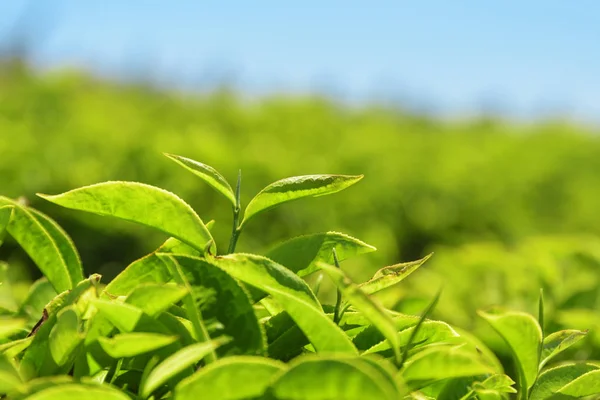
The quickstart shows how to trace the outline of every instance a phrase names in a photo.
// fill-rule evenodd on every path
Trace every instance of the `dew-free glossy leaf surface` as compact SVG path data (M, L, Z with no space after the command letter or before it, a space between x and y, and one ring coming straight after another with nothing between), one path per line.
M541 373L531 391L529 399L532 400L543 400L552 398L557 393L571 382L575 382L578 378L590 373L600 371L600 367L591 363L569 363L545 370Z
M178 338L175 336L169 336L153 333L141 333L136 332L132 333L117 334L111 338L102 337L97 339L104 351L113 358L133 357L137 355L161 348L175 342Z
M516 362L519 373L520 379L518 383L521 390L528 390L534 384L538 371L542 341L542 331L536 319L532 316L526 313L511 311L498 310L479 311L479 315L482 316L503 339L510 349Z
M0 397L5 394L18 389L22 385L22 380L17 370L14 365L8 357L0 352Z
M557 392L561 394L570 397L579 398L600 394L600 370L595 370L587 373L568 383Z
M289 370L272 384L270 391L277 399L296 400L325 400L334 399L357 400L371 400L398 399L399 395L396 389L382 373L380 369L358 358L331 356L325 356L317 358L313 356L306 356L299 359L291 365Z
M235 195L231 187L225 178L216 170L212 167L197 161L184 157L165 153L166 156L204 181L227 198L231 202L234 207L236 203Z
M71 289L83 278L81 262L75 246L68 235L52 220L44 214L31 208L23 206L5 197L0 196L0 206L7 205L13 206L12 216L6 230L27 253L50 282L58 293Z
M49 340L49 344L50 352L55 363L59 366L63 366L71 358L75 350L83 340L83 336L80 332L80 322L78 313L72 305L62 310L58 315L56 323L50 333Z
M562 330L551 334L544 338L543 343L540 367L541 368L555 356L579 341L585 337L587 333L586 331L570 330Z
M337 268L327 264L320 262L316 265L329 276L348 302L358 311L362 313L383 335L388 340L398 363L400 359L400 343L394 321L392 319L381 305L367 295L355 284L350 279L344 272Z
M124 296L128 294L139 285L147 283L166 283L172 278L165 264L156 254L152 253L133 262L117 275L105 288L105 292L113 296Z
M247 254L238 253L216 258L211 262L235 278L245 283L253 286L269 294L285 309L318 351L351 353L356 354L356 349L345 333L328 317L324 313L319 302L308 286L303 280L286 268L264 257Z
M125 303L130 304L137 307L150 316L154 316L159 314L180 301L187 294L186 289L172 283L166 284L144 284L136 287L126 298Z
M28 400L100 400L131 400L129 396L115 388L105 385L88 385L71 383L55 386L53 386L27 397Z
M139 308L129 304L120 303L115 301L96 300L93 305L98 309L98 313L109 321L113 325L122 332L132 332L143 316L143 311Z
M362 174L357 176L342 175L307 175L287 178L275 182L267 186L252 199L245 210L242 225L255 215L261 212L277 206L284 203L306 197L316 197L336 193L354 184L363 178Z
M291 270L300 276L305 276L317 270L316 262L321 261L330 264L334 263L333 256L333 249L335 248L338 260L341 261L360 254L371 252L376 250L376 248L348 235L336 232L328 232L296 237L279 244L266 253L266 257Z
M197 363L210 353L215 351L220 346L229 340L220 338L209 342L198 343L185 347L163 361L154 368L148 375L143 386L139 393L144 397L149 396L152 392L178 374Z
M4 237L5 231L8 225L12 215L13 209L14 207L11 205L1 205L0 208L0 245L2 244Z
M204 398L214 400L238 400L254 398L258 397L264 393L274 376L287 368L285 364L268 358L245 356L234 356L221 359L201 369L191 376L181 381L175 388L175 399L180 400L196 400L200 392Z
M111 216L155 228L176 238L199 250L203 251L206 244L213 239L210 233L200 218L188 204L171 192L152 186L135 182L125 182L113 181L87 186L57 195L45 195L39 194L39 196L49 201L67 208L89 212L104 216ZM217 250L213 248L213 253Z
M370 280L359 285L363 292L370 294L383 290L400 282L419 268L433 255L430 254L420 260L409 262L396 264L391 266L385 267L377 271Z

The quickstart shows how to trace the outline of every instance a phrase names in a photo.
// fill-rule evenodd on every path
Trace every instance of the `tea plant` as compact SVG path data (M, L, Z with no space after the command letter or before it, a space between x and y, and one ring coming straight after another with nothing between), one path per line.
M363 176L313 175L283 179L265 187L243 209L240 197L241 173L235 189L214 168L187 158L168 154L169 158L196 175L228 200L232 207L233 221L231 238L226 253L220 254L211 232L212 221L205 224L192 208L177 196L159 188L136 182L106 182L77 189L58 195L39 195L46 200L64 207L130 221L163 231L169 238L155 251L127 266L118 276L104 286L96 273L84 279L78 252L67 234L49 217L20 202L0 196L0 231L13 237L22 246L46 277L34 284L21 304L5 302L0 328L0 394L11 399L324 399L430 399L502 399L515 392L520 399L574 398L600 394L600 363L587 362L545 367L554 356L583 337L586 332L570 330L543 335L543 302L540 298L540 321L527 314L495 309L480 313L502 337L513 353L517 373L515 385L493 353L473 335L427 317L437 302L437 296L419 317L386 310L373 295L399 283L425 263L428 258L381 268L371 279L357 285L342 270L340 262L376 248L343 233L329 232L297 237L277 245L264 255L234 252L245 226L260 213L289 201L332 194L356 184ZM318 272L332 281L337 289L336 304L321 304L317 297L320 280L312 287L302 278Z

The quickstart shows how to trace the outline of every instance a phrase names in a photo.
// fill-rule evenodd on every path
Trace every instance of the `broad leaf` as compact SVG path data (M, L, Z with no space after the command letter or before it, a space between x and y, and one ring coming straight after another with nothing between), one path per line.
M551 334L544 338L540 365L540 369L556 355L565 350L585 337L588 331L568 330L562 330Z
M225 178L215 169L207 165L185 157L165 153L166 156L204 181L220 193L224 195L232 204L235 208L236 203L235 195L231 187Z
M317 270L316 262L321 261L330 264L334 262L332 254L335 248L339 262L359 254L371 252L376 250L376 248L348 235L336 232L327 232L296 237L279 244L266 253L266 257L291 270L300 276L305 276Z
M377 271L370 280L359 285L363 292L370 294L375 293L397 284L415 271L425 263L433 254L430 254L420 260L409 262L396 264L391 266L385 267Z
M40 278L30 286L27 296L20 305L19 310L19 315L26 315L32 318L38 318L42 313L45 306L55 298L57 294L52 285L46 278Z
M315 357L310 355L298 359L290 365L290 369L284 373L272 384L269 392L276 398L290 400L325 400L334 399L357 400L368 400L399 399L399 394L396 387L386 377L380 368L375 367L367 361L352 357L328 356Z
M143 385L140 390L140 395L145 398L149 396L152 392L180 373L199 362L210 353L215 351L219 346L230 340L221 338L208 342L198 343L185 347L163 361L150 372L145 380Z
M578 398L596 395L600 394L600 370L595 370L587 373L570 382L559 390L558 393L571 398Z
M135 288L142 284L149 283L165 283L171 281L171 275L163 261L153 253L135 261L128 266L105 287L104 291L111 296L124 296L128 294Z
M132 332L143 317L143 311L139 308L129 304L120 303L115 301L96 300L93 305L98 309L98 313L109 321L113 325L122 332Z
M244 218L241 224L242 226L252 217L261 212L277 206L281 204L305 197L316 197L336 193L354 184L363 178L363 175L354 176L342 175L309 175L305 176L291 177L277 181L267 186L252 199L246 208L244 214Z
M105 352L113 358L119 358L132 357L152 351L173 343L177 340L177 336L169 336L153 333L141 333L136 332L132 333L118 334L111 338L99 337L98 341Z
M33 339L33 336L25 338L16 340L6 343L0 344L0 353L4 353L7 357L11 358L15 357L25 350L31 343Z
M17 318L6 317L0 316L0 339L3 339L9 337L18 332L23 330L27 325L27 321L23 319Z
M479 315L482 316L503 339L510 349L519 372L519 379L518 383L520 390L529 390L534 383L536 379L538 372L542 342L542 331L536 319L532 316L523 312L505 311L497 309L486 311L479 311Z
M11 360L4 354L0 353L0 397L4 394L14 391L18 390L22 384L22 380L17 370Z
M154 253L159 253L180 254L189 255L201 257L202 253L190 246L186 244L175 238L168 238ZM207 223L207 227L209 226Z
M214 239L200 218L188 204L171 192L152 186L135 182L105 182L76 189L57 195L37 195L49 201L67 208L89 212L104 216L110 216L134 222L155 228L176 238L199 250L203 251L207 243ZM213 240L212 252L216 252Z
M559 393L566 387L572 383L578 382L578 378L584 377L589 373L598 373L600 366L590 363L571 363L552 368L546 370L541 373L531 391L529 398L531 400L542 400L554 398ZM579 389L574 386L567 390ZM596 382L600 382L599 378L596 376ZM579 397L575 395L572 397Z
M287 312L309 339L317 351L351 353L356 354L356 349L345 333L328 317L324 313L319 302L314 295L307 284L299 277L284 267L266 258L254 255L239 253L215 258L212 262L217 266L235 278L247 284L255 287L271 295Z
M362 312L365 317L382 333L389 342L394 352L395 356L396 362L400 362L400 343L394 321L392 319L381 305L367 295L355 284L346 275L341 269L320 262L316 265L331 278L344 297L357 311Z
M221 359L201 369L191 376L181 381L175 388L174 397L179 400L196 400L201 392L203 398L214 400L241 400L260 397L268 387L274 376L287 368L283 363L263 357L239 356L234 356Z
M27 397L28 400L107 400L130 400L130 397L123 392L117 389L107 385L102 385L80 384L73 383L71 384L67 384L52 386Z
M187 291L183 288L174 284L144 284L135 288L126 298L125 303L130 304L137 307L150 316L155 316L177 303L186 295Z
M7 227L8 232L28 254L51 283L58 293L71 289L83 278L82 266L76 249L68 235L50 218L38 211L20 204L5 197L0 196L0 205L10 205L14 207L10 221Z
M3 242L6 229L10 221L12 214L14 206L10 205L4 205L0 206L0 244L1 246Z
M50 332L49 339L49 344L50 352L55 363L59 366L65 365L69 360L73 360L73 353L83 341L83 335L80 331L80 321L79 316L76 310L72 305L63 309L58 315L56 323Z
M218 267L202 259L174 255L166 257L177 265L184 275L191 288L195 306L200 311L210 337L228 336L234 339L229 343L220 347L218 353L223 356L237 354L260 355L264 354L266 349L266 342L264 333L255 314L248 294L238 281Z

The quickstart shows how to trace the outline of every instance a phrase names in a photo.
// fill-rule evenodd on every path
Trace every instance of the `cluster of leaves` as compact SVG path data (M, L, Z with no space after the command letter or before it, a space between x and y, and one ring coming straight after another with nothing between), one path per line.
M562 331L543 336L543 302L540 298L539 321L527 314L494 309L480 314L500 334L514 355L517 384L505 373L495 356L473 335L427 317L437 302L437 296L419 318L387 310L371 295L397 284L421 266L428 258L382 268L368 281L355 284L340 267L341 261L376 248L342 233L331 232L297 237L274 246L265 256L235 252L237 242L247 222L263 211L297 199L332 194L357 183L363 176L313 175L282 179L261 190L242 211L240 197L241 173L235 191L221 174L207 165L179 156L167 156L203 180L229 200L233 211L233 228L228 250L220 256L211 233L212 222L205 224L191 207L174 194L154 186L133 182L107 182L79 188L62 194L39 196L64 207L122 219L155 228L171 237L155 251L131 264L104 287L97 273L84 280L78 253L67 234L45 214L5 197L0 197L0 227L20 243L46 277L33 286L25 301L15 310L4 310L0 332L0 392L11 399L164 399L374 399L427 398L450 399L502 399L515 392L522 399L544 400L559 395L575 398L600 394L600 363L569 363L546 369L551 358L586 335L583 331ZM322 305L317 298L320 280L311 288L304 278L315 272L330 279L338 290L335 305Z

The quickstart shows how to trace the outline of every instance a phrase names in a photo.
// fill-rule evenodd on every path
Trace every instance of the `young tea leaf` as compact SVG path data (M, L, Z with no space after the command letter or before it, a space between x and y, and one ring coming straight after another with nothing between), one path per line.
M341 233L335 232L328 232L296 237L279 244L266 253L266 257L291 270L300 276L305 276L317 270L316 263L320 261L330 264L334 262L332 252L335 247L337 254L338 260L342 261L357 255L374 251L376 248L357 239Z
M600 366L590 363L569 363L545 370L539 376L530 393L529 400L543 400L556 398L562 392L563 388L572 394L572 398L581 397L574 394L579 391L578 385L578 380L590 373L597 374L600 370ZM600 377L596 376L596 382L600 382ZM579 381L588 384L592 382L585 382L585 377L583 381ZM568 388L571 383L575 383L575 385Z
M105 182L76 189L57 195L37 195L51 202L67 208L89 212L104 216L110 216L152 227L170 235L203 252L206 244L214 239L200 218L188 204L171 192L152 186L135 182L117 182ZM211 249L214 255L217 251L213 244Z
M582 339L587 335L587 331L569 330L563 330L551 334L544 338L540 366L540 370L555 356L568 348Z
M267 186L252 199L245 210L241 226L254 216L259 213L287 202L307 197L316 197L336 193L356 183L363 178L363 175L354 176L344 175L307 175L282 179Z
M31 208L22 205L5 197L0 196L0 206L9 205L13 207L12 216L6 230L27 253L50 282L58 293L71 289L83 278L82 266L78 253L69 236L52 220L44 214Z
M23 319L0 316L0 339L7 338L18 332L23 330L27 325L27 321Z
M79 384L74 383L70 384L67 384L52 386L27 397L28 400L100 400L131 400L130 397L123 392L111 386L105 385Z
M204 181L217 191L225 196L232 204L235 208L236 204L235 195L232 188L224 177L215 169L207 165L185 157L165 153L166 156Z
M3 241L6 229L10 221L12 214L14 206L10 205L2 205L4 206L0 206L0 244L1 246Z
M396 284L403 280L415 271L427 261L433 254L430 254L419 260L410 262L402 263L382 268L376 272L374 276L370 280L359 285L361 289L364 293L370 294L378 292Z
M124 296L128 294L135 288L140 285L150 283L165 283L171 281L171 274L165 264L154 252L133 262L122 271L105 287L104 292L111 296Z
M49 339L49 344L50 352L55 363L59 366L65 365L68 361L73 359L73 353L83 341L83 335L80 331L80 318L74 306L69 306L59 312L56 323L50 332Z
M11 360L4 354L0 353L0 398L4 394L19 390L22 384L22 380L15 366Z
M141 333L136 332L132 333L117 334L111 338L99 337L98 341L105 352L115 359L128 357L132 357L152 351L173 343L178 339L177 336L170 336L153 333Z
M144 284L137 287L127 296L125 303L130 304L137 307L150 316L155 316L166 310L172 305L177 303L186 295L187 291L183 288L174 284L171 283L167 284Z

